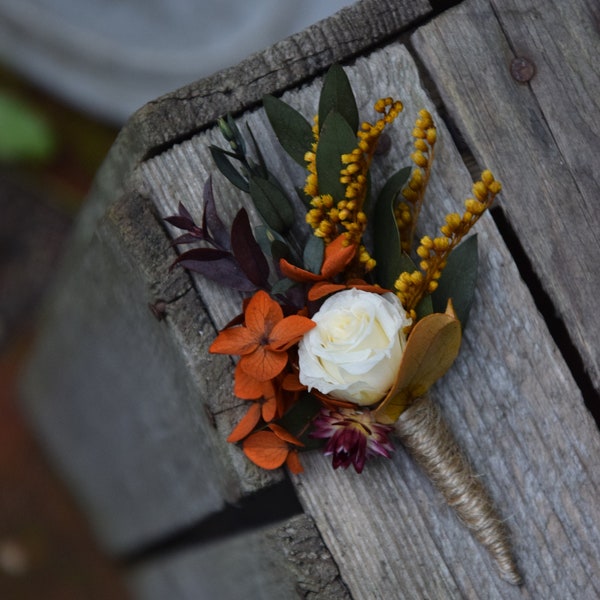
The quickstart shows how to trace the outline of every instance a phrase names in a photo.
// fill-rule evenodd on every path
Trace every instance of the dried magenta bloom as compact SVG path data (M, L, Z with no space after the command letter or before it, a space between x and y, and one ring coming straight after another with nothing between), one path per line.
M334 469L340 467L346 468L352 464L357 473L361 473L367 458L378 455L388 458L393 451L393 447L388 435L392 431L392 427L375 422L369 410L359 410L344 408L334 410L322 409L313 422L314 429L311 433L311 437L328 440L324 450L325 456L333 456L332 463Z

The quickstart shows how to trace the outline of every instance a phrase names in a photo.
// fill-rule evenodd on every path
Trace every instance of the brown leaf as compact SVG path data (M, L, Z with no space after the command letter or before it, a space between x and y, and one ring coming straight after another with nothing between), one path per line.
M432 385L446 373L458 354L461 341L461 326L453 311L450 302L446 313L433 313L419 320L409 335L396 380L387 396L376 410L374 415L377 421L386 424L393 424L408 405L417 398L425 394Z

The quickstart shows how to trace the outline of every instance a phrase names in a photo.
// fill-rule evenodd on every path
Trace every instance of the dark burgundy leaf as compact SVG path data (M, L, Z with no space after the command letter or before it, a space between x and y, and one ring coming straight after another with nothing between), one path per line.
M180 261L180 265L189 270L199 273L205 277L225 286L244 292L251 292L256 291L257 286L250 282L233 257L229 257L208 261L184 260Z
M258 287L268 287L269 268L268 263L258 244L253 235L247 212L242 208L237 214L232 225L231 234L231 245L233 253L243 271L247 274L248 279Z
M203 220L203 231L209 230L215 245L224 250L231 250L230 239L229 232L218 215L216 207L212 185L212 180L210 177L205 184L203 193L203 197L205 202Z
M193 222L193 218L189 212L184 205L180 202L178 204L178 215L182 217L188 219Z
M185 252L178 257L174 262L172 266L177 264L181 264L185 261L204 262L208 261L209 262L215 261L226 258L231 258L231 254L228 252L211 248L196 248ZM187 268L185 265L181 265Z
M196 230L200 231L192 220L185 217L177 216L170 216L165 218L165 221L178 228L183 230L192 231Z
M186 244L195 243L202 239L201 237L194 233L186 233L174 239L171 243L173 246L181 244Z

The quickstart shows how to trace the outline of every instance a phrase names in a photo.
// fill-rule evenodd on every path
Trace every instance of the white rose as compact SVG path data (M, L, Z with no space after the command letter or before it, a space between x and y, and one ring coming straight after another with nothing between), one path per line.
M395 379L406 342L403 329L411 323L396 296L390 293L383 296L355 289L349 289L330 296L312 319L317 325L303 336L299 344L299 377L302 384L338 399L347 400L363 406L370 405L382 399L390 389Z

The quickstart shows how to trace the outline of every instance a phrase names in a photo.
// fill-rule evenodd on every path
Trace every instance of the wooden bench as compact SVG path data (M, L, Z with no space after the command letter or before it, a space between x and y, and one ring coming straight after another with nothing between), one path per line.
M24 402L43 443L84 506L104 548L125 564L133 589L140 598L332 598L377 599L408 598L600 598L600 436L591 411L598 415L600 311L598 217L600 134L598 115L600 91L598 14L586 0L536 2L532 0L466 0L447 10L424 0L364 0L232 68L146 105L125 126L96 179L44 315L42 332L23 385ZM259 102L264 93L278 94L308 117L314 113L323 70L340 61L352 81L363 116L377 97L394 95L406 105L394 128L392 149L377 175L388 173L407 152L414 115L423 106L434 114L440 137L424 223L435 228L439 214L459 209L471 186L471 171L488 166L504 185L497 209L478 224L481 266L475 302L459 359L432 391L448 423L506 519L524 585L516 588L500 580L489 558L400 446L390 461L371 461L362 474L332 470L329 460L314 452L302 456L306 471L298 476L258 470L225 438L243 410L232 394L232 364L228 357L207 354L217 330L239 311L240 298L201 278L169 267L175 256L164 217L175 212L179 200L198 217L202 211L202 186L213 167L207 145L219 140L214 120L228 111L253 128L273 170L292 185L301 183L302 172L282 156ZM222 177L214 175L215 193L230 219L242 200Z

